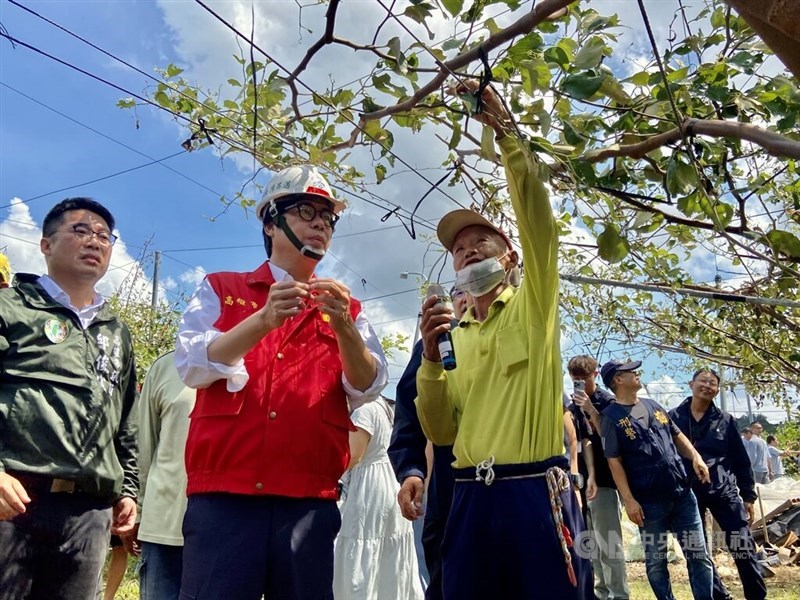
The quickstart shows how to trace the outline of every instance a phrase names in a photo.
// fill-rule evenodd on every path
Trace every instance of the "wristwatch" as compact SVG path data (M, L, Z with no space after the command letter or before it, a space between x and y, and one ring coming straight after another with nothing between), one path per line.
M583 489L585 485L585 480L584 476L580 473L570 473L569 476L570 480L575 488L579 490Z

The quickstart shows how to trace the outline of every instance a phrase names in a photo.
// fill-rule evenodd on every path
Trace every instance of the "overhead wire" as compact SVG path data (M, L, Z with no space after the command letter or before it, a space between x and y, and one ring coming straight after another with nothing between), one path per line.
M325 255L329 256L344 266L349 271L357 276L364 285L366 293L366 285L368 284L380 293L385 294L386 292L374 284L369 281L362 275L348 265L329 250L328 250ZM393 301L406 310L412 310L394 297L391 297Z
M126 89L106 79L70 63L34 46L5 33L0 33L1 37L7 38L13 44L17 44L81 73L106 85L137 99L148 105L153 106L189 123L191 125L195 125L193 121L187 117ZM123 60L116 57L98 46L71 32L65 28L14 1L10 0L15 5L33 14L86 43L98 50L131 68L160 83L164 83ZM87 182L63 188L25 200L27 202L49 195L77 187L87 185L158 163L183 153L183 151L160 159ZM425 176L374 137L370 135L361 127L345 115L343 115L349 121L413 172L427 182L431 183ZM268 59L288 73L288 71L278 63L267 53L255 44L252 39L248 40L246 37L198 0L198 3L202 5L231 29L240 37L251 44L251 48L256 48ZM194 270L200 271L200 269L170 256L167 257ZM371 195L376 196L388 204L396 206L396 209L408 211L397 205L369 191ZM298 78L294 79L314 95L314 90ZM385 297L391 297L405 292L398 292L372 298L368 300L374 300ZM454 198L442 190L438 191L460 206L463 206ZM378 205L361 196L360 199L372 204ZM351 191L345 189L345 193L359 197ZM426 224L430 229L434 229L433 223L427 222ZM226 139L223 135L215 134L222 139ZM232 145L237 146L228 139L226 141ZM332 106L340 115L341 111ZM257 149L253 148L254 155Z
M159 108L192 124L192 121L186 117L141 97L99 76L95 75L68 62L60 59L29 44L24 42L20 42L14 38L20 44L59 63L72 68L90 77L125 93L129 93L134 96L142 99L148 104ZM140 169L173 157L185 153L185 148L179 152L164 158L152 161L143 165L124 170L85 182L51 191L22 201L27 203L40 198L71 189L88 185ZM361 199L369 203L379 206L375 203L363 197ZM2 36L12 40L12 36L0 33ZM193 269L197 268L185 263L181 263ZM5 208L12 205L9 204L0 206L0 208ZM359 197L348 190L344 190L349 194ZM394 206L394 204L382 198L387 203ZM427 226L433 228L432 224ZM253 149L254 154L257 151Z
M5 37L13 43L18 43L23 46L52 60L79 72L89 77L107 85L130 96L138 99L148 105L153 106L178 118L186 122L190 125L196 125L193 121L184 115L171 110L142 96L124 88L99 76L50 54L30 44L21 41L6 33L0 32L0 37ZM96 45L73 33L54 22L42 17L36 13L37 15L70 34L123 64L131 68L153 80L160 83L166 83L149 74L108 52ZM248 151L240 146L238 142L216 131L214 135L240 151ZM401 207L395 203L379 196L373 192L368 192L374 197L381 198L379 199L392 207L406 213L410 216L411 214L408 210ZM368 200L361 196L339 186L332 186L359 199L363 200L385 210L386 208ZM260 48L254 46L270 60L274 60ZM257 149L253 148L251 152L255 157L260 157ZM416 172L415 169L397 157L402 162L412 170ZM314 94L314 91L299 80L297 80ZM426 226L432 229L436 227L428 222ZM241 33L237 34L245 40L248 39ZM279 143L283 146L285 142L276 138ZM172 88L170 88L177 93L182 93ZM295 150L299 149L293 146ZM28 9L28 12L33 12ZM219 114L225 115L216 111ZM425 179L425 177L418 173Z
M213 113L224 118L230 118L227 114L170 85L167 81L162 80L108 51L56 22L25 6L15 0L7 0L12 4L55 27L96 50L115 61L131 69L158 84L168 86L170 90L193 103L198 103L200 106ZM272 137L282 143L284 142L276 134L272 134ZM267 123L267 126L280 133L276 128ZM255 69L253 68L252 76L255 83ZM254 123L257 123L257 115Z
M143 164L126 169L104 176L87 181L53 190L27 199L21 200L22 203L27 203L58 193L106 180L154 165L178 156L185 153L185 149L181 151L171 154L160 159L155 159ZM0 209L11 207L12 203L0 205Z
M0 80L0 85L8 89L34 103L88 130L147 159L159 162L160 165L177 175L218 196L222 196L222 194L181 172L161 162L149 155L127 144L84 123L79 120L64 113L4 82Z
M334 105L324 97L318 94L300 78L296 76L291 78L298 83L312 94L314 94L329 107L350 123L363 134L373 140L376 144L402 164L408 168L433 187L434 183L390 148L383 144L376 136L371 134L344 111ZM210 7L202 0L194 0L202 7L237 36L257 50L275 65L290 76L293 72L284 66L251 39L247 37ZM440 193L462 208L467 208L445 191L437 188Z

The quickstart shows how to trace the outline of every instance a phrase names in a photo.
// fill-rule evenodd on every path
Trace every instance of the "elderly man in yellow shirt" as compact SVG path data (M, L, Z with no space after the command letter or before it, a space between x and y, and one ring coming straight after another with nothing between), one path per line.
M524 259L525 275L519 288L509 285L509 275L520 259L504 232L472 210L457 210L447 214L439 223L437 237L452 255L457 288L473 296L474 304L452 333L457 369L444 371L436 340L450 328L451 311L434 296L424 302L421 326L424 349L422 365L417 374L417 409L424 432L435 445L454 445L456 485L443 548L444 598L557 598L565 600L591 598L591 565L576 554L574 541L584 527L567 474L562 423L562 373L558 306L559 284L557 265L558 231L546 190L538 175L538 163L523 141L508 134L509 116L496 94L487 89L482 95L484 110L475 117L494 129L501 151ZM462 84L457 92L475 90Z

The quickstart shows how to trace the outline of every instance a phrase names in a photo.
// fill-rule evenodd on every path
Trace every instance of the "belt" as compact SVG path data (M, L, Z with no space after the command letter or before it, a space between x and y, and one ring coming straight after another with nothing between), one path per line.
M83 491L81 487L73 480L64 479L35 474L13 471L7 471L8 474L18 479L23 486L28 492L41 493L67 493L71 494Z
M555 456L540 462L520 464L497 464L494 457L490 456L489 458L481 462L474 467L458 468L453 469L454 480L459 483L473 483L478 482L490 486L494 481L527 479L536 478L546 478L548 471L555 466L565 471L569 469L569 462L562 456Z

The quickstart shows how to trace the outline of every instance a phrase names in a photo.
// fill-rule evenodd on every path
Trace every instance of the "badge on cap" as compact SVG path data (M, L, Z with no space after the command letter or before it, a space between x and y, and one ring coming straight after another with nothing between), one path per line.
M44 332L47 338L53 343L57 344L62 342L67 338L68 328L65 322L55 319L48 319L45 323L44 328Z

